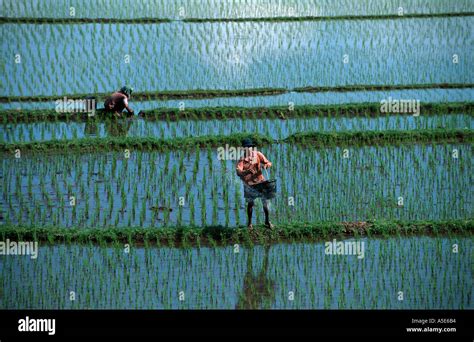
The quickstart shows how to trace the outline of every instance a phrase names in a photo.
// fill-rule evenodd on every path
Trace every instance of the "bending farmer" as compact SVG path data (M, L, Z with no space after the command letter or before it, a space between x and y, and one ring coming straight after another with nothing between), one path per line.
M131 117L135 113L129 106L128 101L130 98L133 91L133 88L127 86L123 86L119 91L115 92L104 101L104 107L106 112L113 112L114 116L118 117L122 117L122 112L125 108Z
M262 173L262 168L268 168L272 166L272 164L262 153L258 151L253 143L251 139L244 139L243 142L242 147L244 147L244 155L239 160L236 167L237 175L241 178L244 183L244 196L247 203L248 229L253 230L252 221L252 215L255 198L262 198L263 206L265 217L265 224L267 228L272 229L273 226L269 220L269 200L275 196L275 191L269 191L262 186L265 179Z

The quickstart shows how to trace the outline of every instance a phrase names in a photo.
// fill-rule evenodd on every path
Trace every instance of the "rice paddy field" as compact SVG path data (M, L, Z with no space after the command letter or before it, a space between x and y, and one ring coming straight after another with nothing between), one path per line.
M368 85L401 85L455 83L472 83L474 72L472 59L468 58L473 46L472 17L447 17L422 19L346 21L304 22L183 23L130 25L126 24L89 24L85 25L33 24L1 24L0 29L6 43L2 47L2 56L20 55L24 63L16 63L14 58L4 58L6 71L1 79L3 94L9 96L38 96L37 87L41 84L41 95L53 95L59 97L65 94L107 92L112 84L123 83L123 72L136 89L147 90L189 91L197 89L210 90L233 90L253 88L281 88L290 89L312 86ZM103 42L114 36L123 37L122 44L113 54L104 49ZM104 72L104 65L120 65L121 72ZM464 50L465 56L452 64L452 54L462 55ZM136 42L146 42L129 51ZM46 43L42 37L49 37Z
M471 1L411 1L405 6L391 0L236 1L102 1L100 8L95 1L3 0L0 4L0 34L4 37L0 54L0 240L39 242L37 258L21 255L0 255L0 309L473 309L474 158L474 58L474 7ZM273 165L265 177L277 180L276 197L270 201L270 217L275 230L266 230L261 200L256 200L253 220L255 232L248 232L244 186L235 169L240 153L221 156L222 149L236 148L250 136ZM113 118L100 111L107 96L126 83L135 87L129 104L136 111L132 118ZM58 114L57 99L81 99L90 95L97 100L97 114L92 117L78 109ZM361 246L363 253L328 253L327 244L335 241ZM417 107L414 111L394 110L383 113L382 102L395 100L412 101Z
M235 160L219 161L215 152L209 149L187 152L136 152L127 160L122 152L113 153L34 156L18 160L14 158L2 159L2 169L9 173L2 174L4 196L1 200L2 208L9 215L2 217L6 224L13 224L97 227L118 226L147 226L216 225L237 226L246 222L242 183L235 173ZM471 188L473 183L472 145L460 144L355 147L349 151L350 158L343 158L343 147L320 150L309 147L287 144L273 145L265 149L266 156L273 161L272 176L279 180L280 194L273 202L274 224L296 221L364 221L372 219L467 219L473 216L472 192L465 190ZM462 157L454 160L451 155L455 148ZM69 205L69 196L75 196L76 206ZM294 205L288 205L288 197L294 198ZM399 196L404 198L403 206L398 205ZM290 177L289 170L302 177ZM257 211L257 221L261 212Z
M0 265L1 274L16 274L13 279L1 278L3 293L10 293L0 301L3 308L94 309L120 308L125 309L258 309L262 308L271 309L435 309L472 308L473 289L470 256L472 245L468 238L440 237L417 237L413 238L372 239L366 241L367 252L364 258L325 255L323 243L278 244L266 247L256 246L235 254L233 247L189 249L165 248L137 248L125 255L121 247L74 246L41 246L36 262L18 258ZM459 245L460 254L444 253L455 243ZM78 294L75 301L69 301L70 290ZM404 292L404 302L397 299L399 290ZM288 301L288 292L294 292L294 300ZM179 301L179 292L183 292L186 300Z

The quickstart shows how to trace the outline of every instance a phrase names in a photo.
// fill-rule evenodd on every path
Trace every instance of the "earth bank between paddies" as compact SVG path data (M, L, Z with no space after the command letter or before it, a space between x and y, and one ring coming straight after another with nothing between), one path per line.
M215 246L239 244L260 244L286 242L320 241L334 238L371 237L409 236L414 235L466 235L471 236L474 232L474 220L419 221L385 221L381 220L354 222L299 222L284 224L279 224L272 230L266 229L262 226L258 226L252 233L246 227L232 228L220 226L196 227L148 228L119 228L115 227L105 228L76 228L17 226L0 226L0 235L2 239L33 240L51 244L68 243L96 243L101 244L128 243L172 247Z
M227 135L222 135L165 139L161 139L149 137L117 137L73 139L12 143L0 143L0 152L11 153L20 152L37 152L41 153L54 152L86 152L135 150L144 151L154 150L158 151L175 150L188 150L224 146L241 146L243 139L250 138L258 146L280 143L286 143L299 144L311 147L318 147L372 145L416 143L451 143L455 142L472 143L474 139L474 130L466 129L426 129L419 130L361 131L355 132L351 131L329 132L302 132L291 135L282 141L275 140L269 137L259 134L251 134L239 133Z

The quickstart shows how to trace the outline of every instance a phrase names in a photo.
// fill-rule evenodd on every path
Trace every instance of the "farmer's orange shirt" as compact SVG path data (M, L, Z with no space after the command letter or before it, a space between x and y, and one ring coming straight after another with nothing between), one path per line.
M272 166L271 162L260 152L255 150L251 150L248 157L243 156L239 160L236 167L237 175L241 177L244 182L248 185L253 185L265 181L265 179L262 173L261 164ZM244 171L248 171L249 169L252 173L244 174Z

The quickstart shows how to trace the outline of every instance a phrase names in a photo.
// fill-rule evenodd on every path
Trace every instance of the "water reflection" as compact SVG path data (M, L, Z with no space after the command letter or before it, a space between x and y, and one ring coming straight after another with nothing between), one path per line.
M247 261L247 268L244 280L242 292L240 293L236 308L237 309L270 309L275 300L275 281L268 277L269 255L270 246L264 246L264 253L263 264L260 272L255 276L253 269L253 260L254 248L250 249Z
M87 121L85 122L84 131L84 136L87 137L99 137L99 123L95 121Z
M107 136L116 137L126 137L131 126L132 120L130 119L114 119L112 120L106 120L105 124L105 128L107 133Z

